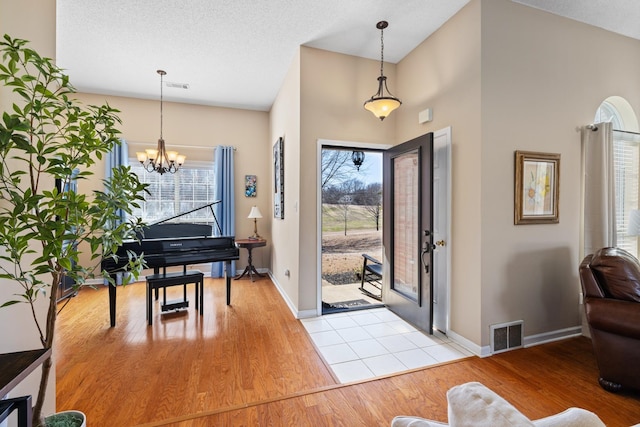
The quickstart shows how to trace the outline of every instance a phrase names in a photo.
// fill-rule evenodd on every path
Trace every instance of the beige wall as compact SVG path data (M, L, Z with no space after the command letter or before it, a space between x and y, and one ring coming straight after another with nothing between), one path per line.
M453 157L451 331L486 349L490 343L490 324L524 319L525 335L551 338L564 330L580 328L579 283L576 270L579 263L580 181L580 135L576 127L592 122L597 107L607 96L620 95L627 99L638 113L640 105L640 42L505 0L472 0L469 4L398 64L398 78L403 105L398 112L398 141L451 125L453 137ZM560 224L514 226L513 221L514 150L561 153ZM417 124L417 113L428 107L433 108L433 123L422 125Z
M168 149L175 149L188 155L195 151L194 147L204 147L204 160L212 160L214 147L218 145L227 145L235 147L236 223L236 238L245 238L253 234L253 220L246 218L252 206L257 205L264 217L258 220L258 233L270 242L270 199L271 195L270 148L266 142L268 137L269 119L268 113L264 112L165 102L163 104L163 135ZM85 104L102 104L106 102L120 111L119 116L123 122L120 128L124 139L133 143L148 143L149 147L155 148L160 130L159 101L78 93L76 98ZM257 175L257 198L248 198L244 196L244 175ZM269 249L258 249L253 252L254 263L259 269L270 265ZM100 179L104 177L104 167L102 163L96 169L93 183L79 183L90 190L90 185L100 186ZM238 268L246 264L247 251L242 250ZM193 155L185 161L193 160Z
M270 163L271 180L270 205L262 214L273 218L271 233L273 237L271 254L272 260L271 267L272 275L292 311L296 311L300 304L299 299L300 267L300 233L299 229L300 219L298 206L300 199L300 175L301 171L300 158L300 53L298 50L291 64L270 112L270 139L265 143L270 150L281 136L284 140L284 219L274 218L274 177L273 152L269 150L269 157L264 160ZM285 271L289 271L288 277Z
M317 139L349 141L377 144L394 144L396 118L392 114L382 122L374 117L371 113L363 108L363 104L377 89L377 78L379 74L379 62L302 46L301 50L300 79L300 158L301 163L300 176L300 261L300 310L315 310L318 305L317 296L317 285L319 281L318 262L317 214L320 208L317 202L318 193L317 170ZM396 82L395 64L385 64L385 73L389 80L390 89Z
M274 219L272 233L274 237L272 270L274 276L294 312L303 316L315 314L318 304L318 248L317 215L318 209L317 156L319 139L361 142L376 144L392 144L395 130L395 120L392 116L381 123L362 107L363 103L377 88L378 62L307 47L301 47L293 62L271 111L271 145L279 136L284 136L285 194L285 220ZM384 71L390 79L395 78L395 68L391 63ZM290 270L290 278L284 275L285 270Z
M55 1L27 0L20 1L8 0L0 0L0 36L7 34L14 38L20 38L30 41L29 47L35 49L43 56L55 58ZM0 353L4 353L41 348L37 332L27 305L19 304L9 307L0 309ZM11 397L21 396L31 394L35 400L38 389L40 374L40 370L37 370L10 393ZM0 303L13 299L13 294L20 293L21 289L12 282L4 279L0 279ZM45 414L55 411L55 373L53 372L48 385L47 398L43 410ZM0 87L0 112L10 110L11 104L15 99L4 87ZM39 300L38 312L42 315L43 322L47 310L46 299Z
M575 128L592 122L597 108L607 96L620 95L630 102L637 114L640 110L640 42L590 26L504 0L482 2L482 237L482 302L482 343L489 343L488 325L511 320L524 319L526 335L542 334L580 325L579 298L580 287L577 272L579 262L580 204L580 135ZM560 180L560 224L513 226L513 166L515 149L561 153Z
M476 343L480 343L481 295L479 280L482 264L481 249L482 235L480 231L482 202L481 195L481 116L481 77L480 2L472 1L442 27L404 58L398 65L399 94L404 104L397 111L398 142L406 141L421 135L452 126L452 217L450 242L451 252L451 301L450 324L453 331ZM429 107L433 112L433 122L418 124L418 113Z

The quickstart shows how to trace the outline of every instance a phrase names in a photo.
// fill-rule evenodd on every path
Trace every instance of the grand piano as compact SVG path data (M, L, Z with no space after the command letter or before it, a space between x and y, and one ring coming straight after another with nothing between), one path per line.
M219 237L213 236L213 226L204 224L173 223L169 221L204 208L210 208L216 225L221 236L222 232L213 210L213 205L221 202L217 201L189 211L158 221L146 227L137 240L126 241L118 250L115 257L104 257L101 264L102 269L110 272L114 272L123 267L128 261L127 253L131 251L137 254L143 253L147 268L154 268L154 274L158 274L160 270L166 271L166 267L177 266L183 266L183 272L187 270L187 265L210 262L225 262L226 296L226 304L230 305L231 285L231 260L239 260L239 250L235 245L234 236L223 236ZM109 286L110 325L114 328L116 313L116 294L117 286Z

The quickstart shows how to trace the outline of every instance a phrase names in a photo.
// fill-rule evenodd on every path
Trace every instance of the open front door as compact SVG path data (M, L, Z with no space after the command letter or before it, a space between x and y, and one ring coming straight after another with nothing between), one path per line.
M384 255L389 267L389 275L383 286L383 303L392 311L425 332L432 334L433 318L432 300L433 288L432 277L433 255L432 251L433 215L433 166L433 132L391 148L383 153L383 235Z

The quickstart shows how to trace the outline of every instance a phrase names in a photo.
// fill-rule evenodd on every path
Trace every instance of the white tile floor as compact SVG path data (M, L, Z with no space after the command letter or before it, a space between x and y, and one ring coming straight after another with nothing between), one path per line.
M301 321L325 360L341 383L345 383L367 379L471 356L470 352L443 336L426 335L413 327L385 308L372 309L332 314L314 318L302 319Z

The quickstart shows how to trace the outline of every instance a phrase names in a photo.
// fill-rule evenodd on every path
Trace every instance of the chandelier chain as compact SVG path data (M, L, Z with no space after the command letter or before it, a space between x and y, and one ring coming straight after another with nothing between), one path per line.
M383 34L384 28L381 28L381 56L380 73L382 77L383 75L383 70L384 52L384 41Z
M160 92L160 139L163 139L163 79L164 73L159 73L161 77Z

